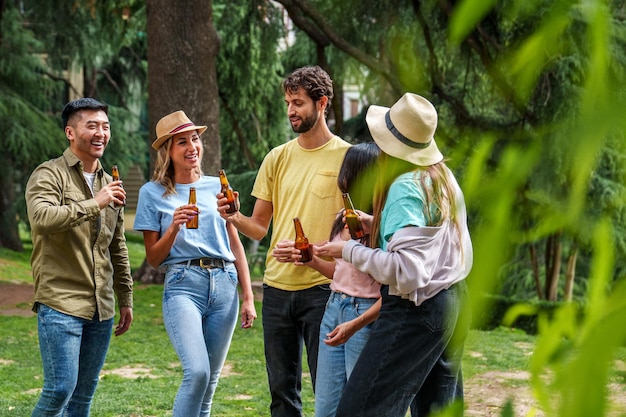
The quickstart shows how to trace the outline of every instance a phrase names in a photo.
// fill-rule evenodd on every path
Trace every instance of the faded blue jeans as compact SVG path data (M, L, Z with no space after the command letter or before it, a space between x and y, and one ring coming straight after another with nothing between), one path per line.
M345 388L337 410L337 417L357 416L362 417L404 417L410 407L412 416L427 417L430 413L455 401L463 401L461 364L464 342L469 328L468 295L465 281L461 281L417 306L412 301L388 294L388 285L381 288L383 300L379 317L373 326L368 340Z
M91 402L97 386L100 370L104 364L110 341L114 319L99 321L97 314L91 321L65 314L39 303L38 308L38 335L44 374L44 387L31 417L89 417Z
M197 266L189 266L182 264L176 264L168 267L165 278L163 298L163 317L166 330L172 344L181 362L183 370L183 379L176 396L173 409L173 417L210 417L212 401L237 321L239 302L237 289L238 279L234 264L229 264L223 269L219 268L207 269Z
M372 324L367 325L357 332L345 343L338 346L330 346L324 343L326 336L340 324L350 321L360 316L368 310L378 300L374 298L364 298L354 297L333 291L328 300L320 328L319 346L315 395L315 417L334 417L344 387L369 336Z

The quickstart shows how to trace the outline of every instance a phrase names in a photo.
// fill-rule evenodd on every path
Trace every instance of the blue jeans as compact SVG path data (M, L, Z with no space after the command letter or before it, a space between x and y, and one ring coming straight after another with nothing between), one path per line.
M333 291L328 300L320 328L315 397L315 417L334 417L344 387L369 336L372 324L367 325L357 332L344 344L337 346L330 346L324 343L327 334L333 330L340 324L350 321L360 316L376 303L377 299L352 297L346 294L338 293Z
M97 386L100 371L104 364L110 341L114 319L99 321L98 314L91 321L62 313L39 303L38 308L38 335L44 374L44 383L43 390L33 412L31 417L89 417L91 402Z
M183 370L183 379L176 396L173 409L173 417L209 417L211 409L212 401L237 321L239 302L237 290L238 279L236 269L232 263L225 268L206 269L201 267L177 264L169 266L166 273L163 300L163 317L166 330L172 344L181 362Z
M364 417L404 417L410 407L412 416L426 417L432 412L456 400L462 400L461 362L464 342L469 326L468 300L466 283L462 281L445 290L418 306L408 300L389 295L387 285L382 288L383 301L379 317L373 326L368 340L345 388L337 410L337 417L355 416Z
M326 284L298 291L286 291L264 285L262 311L266 365L271 397L270 409L272 417L300 417L302 413L301 390L302 356L303 341L306 346L307 356L313 387L315 387L320 325L326 303L330 293L329 285Z

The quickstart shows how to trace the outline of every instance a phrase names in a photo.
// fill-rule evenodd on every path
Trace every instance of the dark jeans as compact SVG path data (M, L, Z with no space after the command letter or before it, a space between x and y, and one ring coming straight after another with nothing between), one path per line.
M272 417L298 417L302 416L301 385L302 363L302 353L303 341L306 346L308 361L313 387L315 386L320 324L330 292L329 285L316 286L305 290L293 291L286 291L264 285L262 311L266 365L271 396L272 400L270 408Z
M469 326L469 314L466 282L462 281L418 306L408 300L389 295L387 285L381 289L383 300L379 318L374 324L367 342L345 387L337 412L336 417L404 417L410 406L412 416L427 417L429 413L458 399L462 401L461 361L464 343Z

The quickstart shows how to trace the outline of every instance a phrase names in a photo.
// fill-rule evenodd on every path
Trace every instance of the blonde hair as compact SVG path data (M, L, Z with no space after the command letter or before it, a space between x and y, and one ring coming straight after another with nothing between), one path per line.
M456 231L461 239L461 229L457 217L457 200L456 191L449 171L444 161L427 167L421 167L388 155L381 152L381 170L383 174L379 176L374 192L374 222L371 233L373 247L381 247L380 236L380 220L390 187L394 180L400 175L407 172L414 172L414 180L419 182L425 196L424 213L428 226L440 226L447 218L454 222Z
M171 194L176 194L175 185L175 171L170 156L170 151L173 141L172 137L168 138L158 150L152 180L160 184L165 188L165 192L163 194L163 198ZM200 166L196 170L199 176L204 175ZM203 155L203 147L202 145L199 157L202 162Z

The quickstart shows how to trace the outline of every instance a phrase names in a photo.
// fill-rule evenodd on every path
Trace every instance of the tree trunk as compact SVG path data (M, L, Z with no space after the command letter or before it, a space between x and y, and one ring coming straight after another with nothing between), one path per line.
M560 256L561 258L561 249L560 234L549 236L546 246L546 299L550 301L556 301L558 293L558 282L561 263Z
M536 249L534 245L535 244L531 244L529 248L531 261L531 266L533 273L533 278L534 278L537 295L539 299L543 299L543 294L540 281L538 262L536 253Z
M165 115L182 109L195 124L208 126L202 137L204 149L203 166L205 173L216 175L221 166L221 155L219 129L219 108L216 67L216 59L219 49L219 38L213 23L212 0L187 0L183 6L173 5L169 0L147 0L148 66L148 106L150 133L149 143L155 140L155 127L158 120ZM140 270L149 275L153 273L145 261ZM151 171L154 167L156 153L151 149ZM140 281L154 279L149 276L135 276Z
M577 256L577 245L574 244L569 254L566 275L565 279L564 298L565 301L571 301L573 297L573 285L575 277L576 266Z
M0 246L9 249L20 252L23 252L23 246L19 236L16 203L16 193L15 182L13 178L14 169L12 160L8 153L3 153L0 157L0 163L3 168L0 175L0 213L3 213L0 217Z
M145 284L163 284L164 280L164 272L160 269L156 269L151 266L145 259L141 266L133 275L133 280Z

